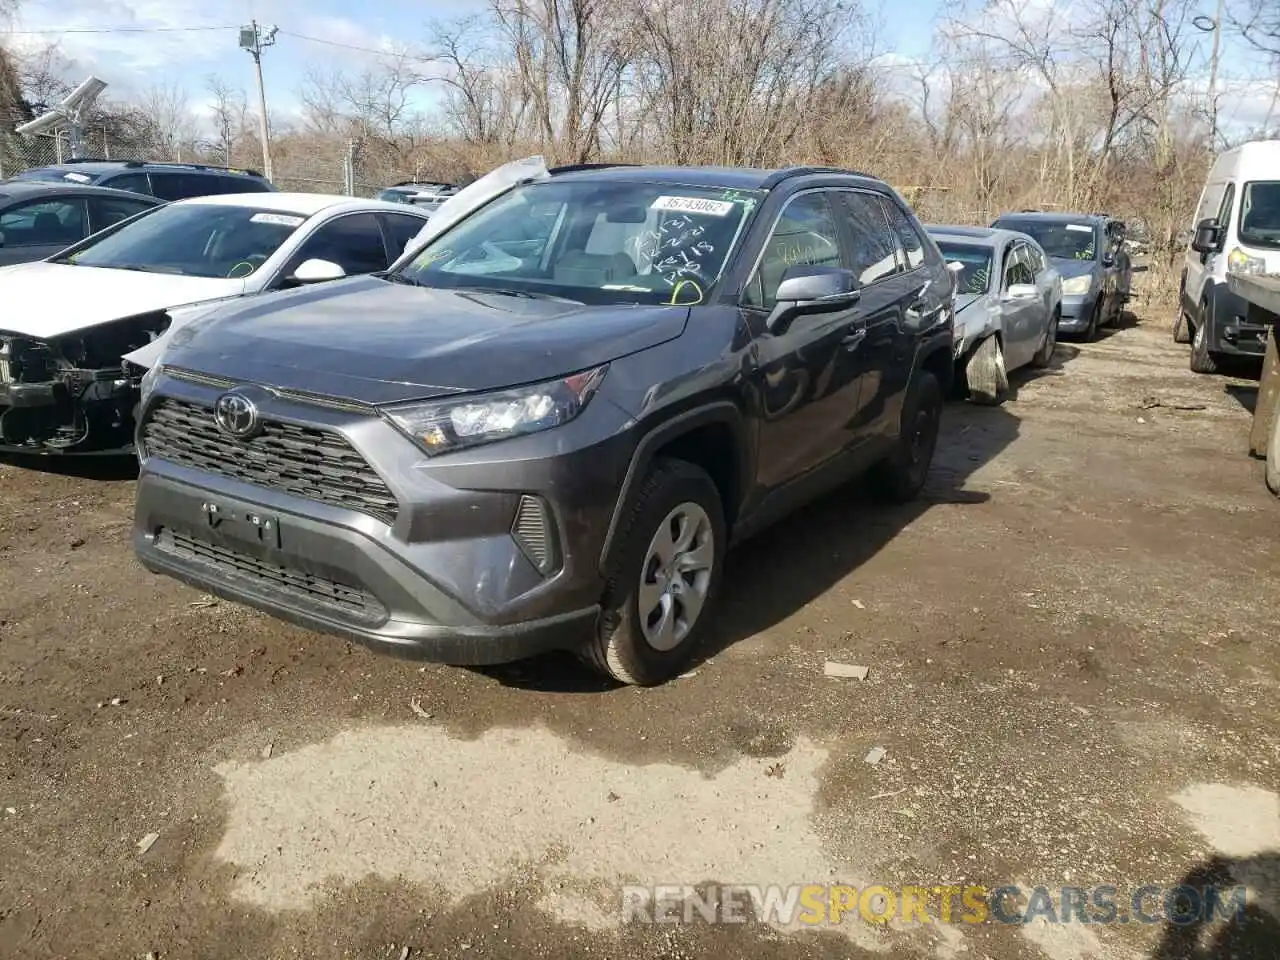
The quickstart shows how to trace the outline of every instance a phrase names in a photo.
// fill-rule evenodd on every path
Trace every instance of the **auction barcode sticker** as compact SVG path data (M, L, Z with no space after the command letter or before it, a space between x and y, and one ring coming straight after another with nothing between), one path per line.
M1093 228L1087 225L1073 224L1067 224L1065 229L1071 231L1092 233Z
M733 209L734 203L727 201L681 196L658 196L651 205L651 209L676 211L722 217L728 215Z
M302 224L305 218L300 216L274 213L256 213L249 220L254 223L271 224L292 227L296 227Z

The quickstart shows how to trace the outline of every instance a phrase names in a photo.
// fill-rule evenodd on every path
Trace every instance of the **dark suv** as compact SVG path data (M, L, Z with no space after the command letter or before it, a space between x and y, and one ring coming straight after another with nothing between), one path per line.
M13 179L104 186L152 196L167 201L172 201L207 195L271 192L276 188L257 171L213 166L203 164L131 161L76 160L61 164L29 169L16 175Z
M680 670L714 617L725 549L807 500L870 469L889 499L912 499L926 481L952 367L953 281L937 248L898 195L880 179L827 168L758 169L567 167L511 188L411 252L389 271L228 306L176 332L165 356L146 377L137 440L140 462L134 541L144 566L308 627L453 664L492 663L568 647L620 681L651 685Z

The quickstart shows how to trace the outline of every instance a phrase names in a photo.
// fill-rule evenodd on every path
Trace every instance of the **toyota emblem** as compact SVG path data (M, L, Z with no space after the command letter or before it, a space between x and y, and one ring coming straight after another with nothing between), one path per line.
M258 410L251 400L239 393L232 392L221 395L216 402L214 410L215 420L220 429L229 435L244 439L252 436L259 431L260 426Z

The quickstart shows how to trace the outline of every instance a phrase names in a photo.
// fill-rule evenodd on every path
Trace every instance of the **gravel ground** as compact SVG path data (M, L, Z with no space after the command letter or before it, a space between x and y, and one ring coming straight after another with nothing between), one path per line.
M805 510L732 556L717 634L694 673L656 690L612 689L561 656L484 672L419 665L308 633L147 574L131 558L132 465L105 460L79 468L0 464L0 956L24 957L413 957L790 958L833 957L1155 960L1280 957L1280 662L1278 658L1280 509L1245 450L1254 383L1191 375L1164 321L1131 325L1094 344L1063 344L1050 371L1017 380L1016 395L998 409L951 404L927 494L917 505L884 511L852 487ZM850 915L840 925L796 931L765 923L619 924L622 884L1112 884L1122 890L1207 877L1250 885L1249 922L1180 929L1161 924L869 924ZM824 659L869 666L866 680L824 678Z

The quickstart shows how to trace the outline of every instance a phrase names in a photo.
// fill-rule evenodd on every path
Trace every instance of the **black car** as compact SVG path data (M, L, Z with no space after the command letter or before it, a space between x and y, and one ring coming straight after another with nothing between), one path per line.
M155 198L103 187L22 180L0 182L0 266L41 260L105 228L164 202Z
M1003 214L992 223L992 227L1025 233L1037 241L1063 278L1060 333L1078 335L1087 341L1095 339L1100 328L1119 324L1125 306L1130 298L1134 268L1125 242L1125 223L1106 214L1030 211Z
M619 681L649 685L679 672L714 616L726 549L819 494L870 469L888 499L912 499L924 485L952 372L954 282L937 247L893 188L870 176L825 168L755 169L619 167L566 168L511 188L442 231L391 271L223 307L179 331L145 380L137 439L140 463L134 543L145 566L318 630L449 663L495 663L554 648L570 648Z
M257 171L192 163L132 161L76 160L64 163L28 169L10 180L106 186L152 196L168 201L208 195L271 192L276 188Z

